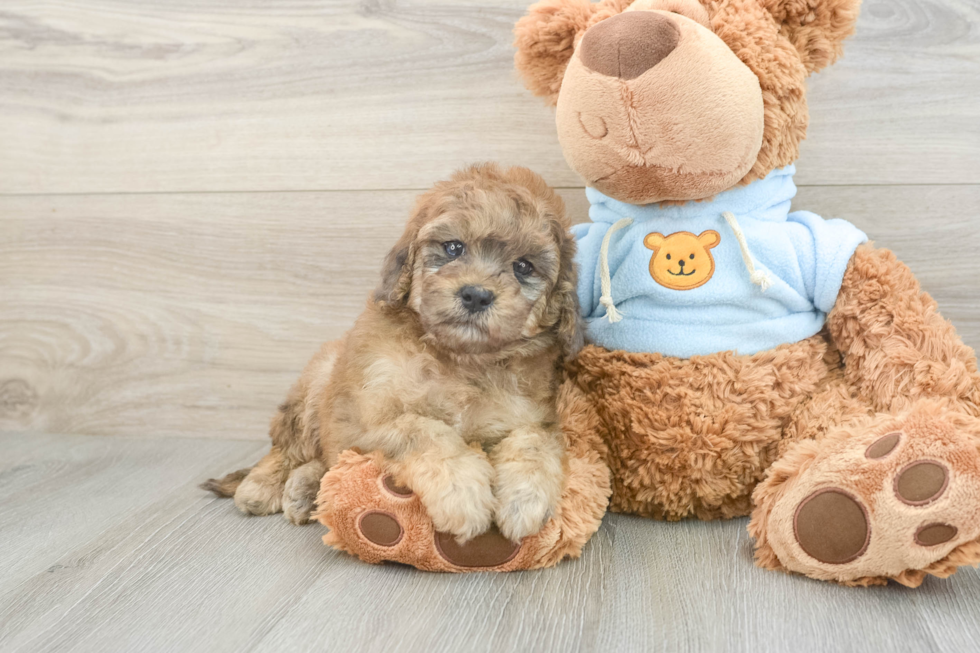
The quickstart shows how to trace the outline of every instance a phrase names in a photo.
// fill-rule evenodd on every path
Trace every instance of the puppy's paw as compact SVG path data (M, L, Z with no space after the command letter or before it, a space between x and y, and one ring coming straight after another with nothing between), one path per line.
M534 488L521 489L498 491L498 504L495 520L502 534L513 542L519 542L525 537L536 534L553 514L557 501L545 490Z
M574 557L585 541L578 539L570 548L566 542L568 536L587 539L587 535L575 535L575 526L564 530L556 520L537 536L515 543L507 539L492 524L487 531L461 545L451 533L437 531L418 493L396 478L405 473L404 464L384 460L379 451L366 455L346 450L322 479L315 518L330 529L323 537L325 543L374 564L389 561L408 564L427 571L460 572L488 570L507 571L553 565L571 553Z
M234 503L241 512L252 515L263 516L279 512L282 508L282 502L283 486L277 483L265 483L255 480L251 475L244 479L235 492Z
M308 523L314 508L316 495L318 491L321 478L326 470L325 465L319 461L314 461L299 467L292 471L285 485L283 496L283 511L286 519L296 525L302 525Z
M495 502L492 490L494 469L485 456L479 452L469 450L462 454L445 458L424 456L405 467L413 488L419 495L437 531L451 533L461 544L484 532L491 526Z
M504 536L516 542L527 536L537 533L554 513L564 485L563 452L558 435L537 430L520 430L513 433L497 445L491 454L496 470L494 491L497 501L496 522Z

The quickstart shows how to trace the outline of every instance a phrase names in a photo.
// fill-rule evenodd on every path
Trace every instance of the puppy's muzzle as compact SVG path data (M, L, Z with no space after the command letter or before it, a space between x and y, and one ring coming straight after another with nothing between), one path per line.
M484 287L468 285L461 288L458 292L458 296L463 307L470 313L478 313L487 310L493 303L495 299L494 293Z

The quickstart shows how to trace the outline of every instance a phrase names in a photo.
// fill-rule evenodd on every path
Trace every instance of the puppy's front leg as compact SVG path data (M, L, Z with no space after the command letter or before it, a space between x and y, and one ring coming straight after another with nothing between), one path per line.
M495 501L492 489L494 469L483 452L469 447L454 429L441 421L414 414L404 414L385 428L375 430L373 448L380 449L395 461L394 470L397 476L408 484L419 496L437 530L454 534L461 543L487 530L492 522Z
M539 531L547 519L552 515L560 497L564 483L564 448L560 431L543 428L532 428L516 429L492 449L490 457L496 471L494 493L497 500L496 521L503 535L514 542Z

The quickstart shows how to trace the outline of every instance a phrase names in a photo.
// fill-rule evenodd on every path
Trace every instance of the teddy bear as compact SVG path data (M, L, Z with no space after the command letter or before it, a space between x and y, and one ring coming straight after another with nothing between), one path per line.
M917 587L928 574L943 577L980 560L980 386L976 360L907 267L849 223L790 209L795 161L807 128L806 77L836 61L856 22L860 0L605 0L548 0L532 6L516 27L516 66L529 90L555 107L558 139L567 162L586 181L591 221L576 226L579 297L589 342L574 362L574 379L596 411L614 483L610 510L666 520L749 517L757 565L850 585L897 583Z
M980 563L980 380L976 360L906 266L848 222L790 210L795 160L807 127L806 78L837 60L857 20L859 0L546 0L532 6L515 27L516 67L528 89L555 107L558 140L568 163L586 182L591 221L576 225L579 299L589 341L570 365L560 405L571 469L559 509L539 535L511 544L492 531L463 546L439 536L409 488L396 489L378 455L350 451L323 479L318 501L320 521L331 528L324 541L370 562L393 560L440 571L509 570L549 566L578 555L607 508L660 520L748 517L758 566L859 587L896 581L915 588L929 575L949 577L959 566Z

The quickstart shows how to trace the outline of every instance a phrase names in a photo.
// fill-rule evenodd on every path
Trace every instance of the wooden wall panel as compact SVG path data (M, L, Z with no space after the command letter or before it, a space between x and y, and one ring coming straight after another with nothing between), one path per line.
M273 3L256 0L91 0L82 4L71 0L5 0L0 15L0 193L383 189L423 188L461 164L490 158L538 169L553 185L578 186L582 181L565 165L556 141L552 111L524 90L512 67L512 27L531 0L426 1L386 0L293 0ZM975 27L980 8L970 0L866 0L858 29L842 62L813 78L810 91L812 126L801 157L800 182L808 184L980 183L980 131L978 127L980 32Z
M381 260L398 235L412 205L415 191L372 192L97 195L0 198L0 429L97 434L142 434L263 439L268 419L305 362L323 340L339 337L352 323L376 281ZM908 262L970 345L980 347L980 306L976 301L980 267L980 233L972 216L980 215L980 186L906 187L803 187L794 205L832 217L847 217ZM587 205L582 188L561 191L576 222L586 219Z

